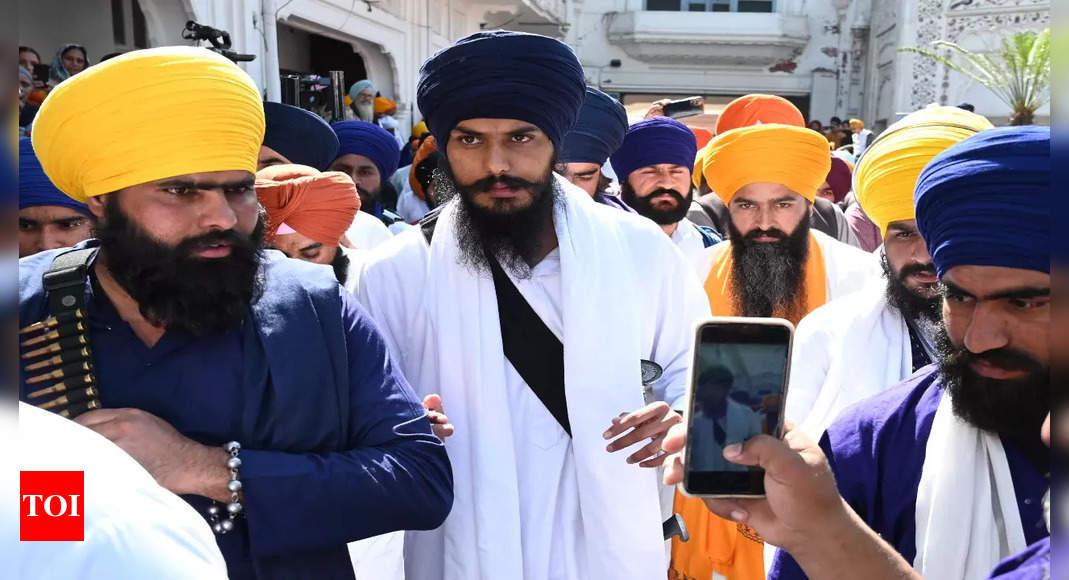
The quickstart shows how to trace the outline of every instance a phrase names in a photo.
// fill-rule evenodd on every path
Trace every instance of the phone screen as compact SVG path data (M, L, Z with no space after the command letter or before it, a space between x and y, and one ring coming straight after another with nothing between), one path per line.
M759 434L780 436L792 331L788 322L770 319L758 323L726 319L704 324L698 330L688 420L687 452L684 490L693 495L764 495L763 469L730 463L723 456L724 446L743 442Z

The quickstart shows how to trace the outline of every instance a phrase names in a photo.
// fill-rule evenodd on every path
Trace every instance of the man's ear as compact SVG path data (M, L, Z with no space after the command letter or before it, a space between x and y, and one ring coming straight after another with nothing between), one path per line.
M114 194L105 194L101 195L88 197L86 201L88 208L95 218L99 219L104 215L106 204L112 202L109 198L113 197Z

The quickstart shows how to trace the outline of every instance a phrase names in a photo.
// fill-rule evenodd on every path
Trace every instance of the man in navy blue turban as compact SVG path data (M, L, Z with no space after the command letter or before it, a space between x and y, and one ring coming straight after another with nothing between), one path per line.
M610 159L620 184L622 200L637 212L658 224L695 266L699 268L704 249L722 240L712 228L696 225L685 217L693 201L692 171L697 150L696 138L691 129L676 119L660 116L640 120L628 129L622 144Z
M681 418L671 408L685 397L692 321L709 316L708 302L693 271L661 230L646 218L594 202L588 193L552 171L557 161L579 154L568 138L587 93L582 68L571 48L550 37L496 30L468 36L430 58L421 69L416 100L441 153L433 181L436 197L446 201L421 221L421 227L371 251L357 278L355 293L379 324L405 373L435 413L455 412L449 448L458 489L452 515L438 531L406 535L406 577L412 580L523 578L529 580L605 578L663 578L668 571L662 531L661 491L655 469L663 461L656 452L661 436ZM608 133L593 133L586 146L600 150L592 160L600 164L612 151ZM642 388L642 360L658 364L664 372L645 394Z
M19 216L19 258L46 250L70 247L92 236L93 218L86 205L76 201L59 190L45 174L34 152L29 137L19 138Z
M286 164L297 164L310 166L323 172L337 156L339 146L338 137L327 122L312 112L290 105L272 102L264 102L266 128L264 140L258 159L258 170L268 166Z
M394 136L378 125L362 121L339 121L330 125L340 141L337 156L330 165L329 170L343 172L350 176L356 185L361 201L361 211L374 215L388 227L395 226L404 228L404 219L385 208L383 196L383 190L389 179L397 169L400 156L400 151Z
M592 87L587 87L582 107L574 127L565 137L558 154L556 171L571 182L584 190L598 202L625 208L623 204L607 199L605 191L610 181L602 172L602 167L611 155L622 143L627 127L626 111L619 101Z
M983 578L1000 561L1049 536L1042 500L1049 487L1050 455L1040 438L1041 427L1050 410L1050 229L1051 225L1050 130L1044 127L1008 127L985 130L943 151L924 168L915 187L916 220L945 290L938 362L921 369L906 381L842 413L821 439L841 494L858 515L926 578ZM770 579L805 578L797 563L781 551L773 564Z

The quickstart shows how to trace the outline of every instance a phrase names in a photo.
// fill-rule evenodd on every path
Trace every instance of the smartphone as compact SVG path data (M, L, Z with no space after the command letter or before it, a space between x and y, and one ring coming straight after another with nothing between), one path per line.
M671 101L663 106L663 113L665 117L678 118L702 114L704 113L704 97L697 96Z
M47 64L35 64L32 72L33 74L33 80L42 83L48 83L51 66Z
M688 424L683 490L686 494L701 497L764 497L764 470L736 464L723 459L723 448L729 444L740 443L760 434L781 437L794 327L789 321L775 318L716 317L697 326L686 419Z

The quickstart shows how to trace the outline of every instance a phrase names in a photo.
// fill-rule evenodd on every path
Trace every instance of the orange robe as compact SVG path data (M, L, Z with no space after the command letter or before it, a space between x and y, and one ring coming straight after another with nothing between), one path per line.
M765 576L763 558L763 543L757 533L747 526L722 519L710 513L700 499L687 497L677 490L675 500L675 511L683 517L691 536L690 541L682 544L677 537L672 539L672 559L669 578L679 580L710 580L715 571L730 580L763 580ZM715 260L705 284L713 316L740 316L734 305L731 291L731 278L733 259L730 247L726 245ZM810 234L808 253L804 275L805 303L789 321L796 325L801 317L825 303L827 294L825 265L821 249L815 237ZM775 317L788 317L782 312Z

